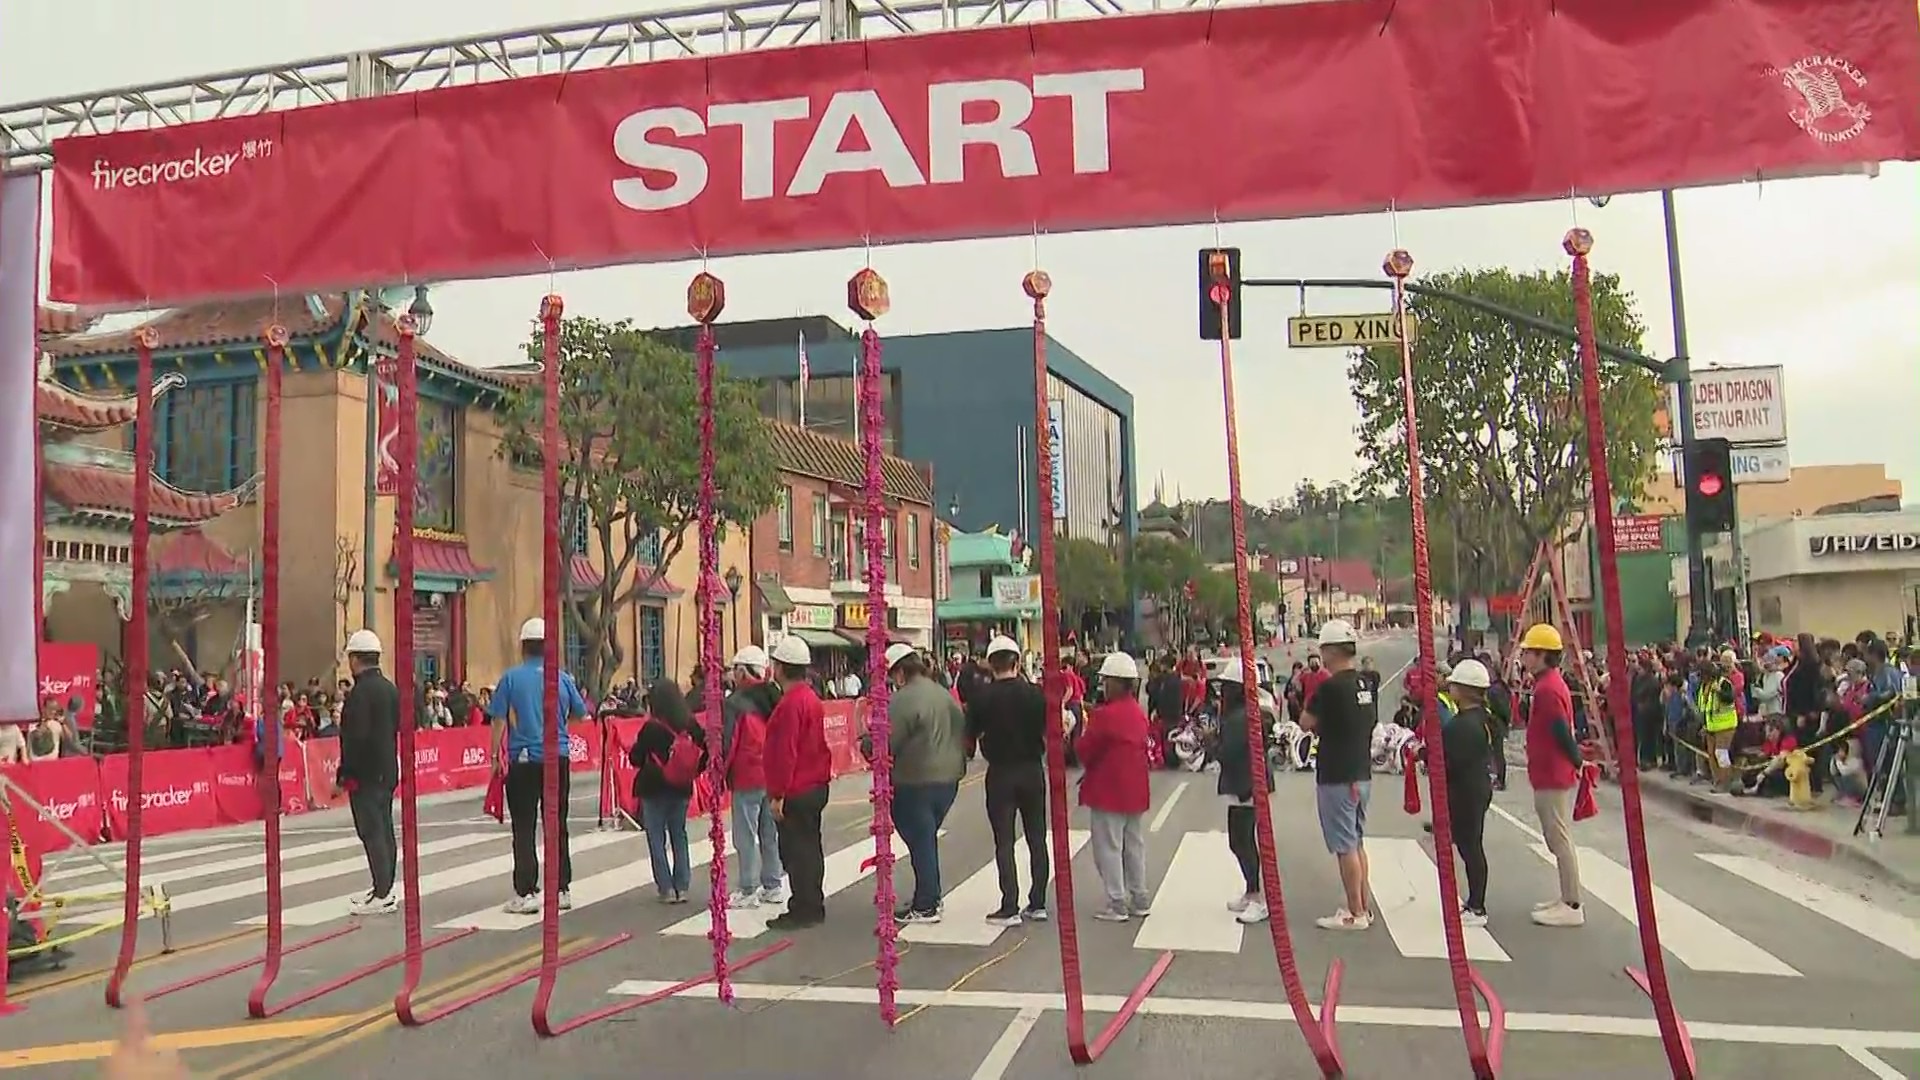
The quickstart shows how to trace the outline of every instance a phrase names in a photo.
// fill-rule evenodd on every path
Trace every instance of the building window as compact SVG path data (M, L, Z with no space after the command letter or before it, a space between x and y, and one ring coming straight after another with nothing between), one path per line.
M649 568L658 567L662 549L662 541L660 533L657 529L653 535L640 537L635 542L635 553L636 563L640 566Z
M827 552L827 538L828 521L830 514L828 498L823 494L815 494L812 498L811 537L813 553L816 557L824 557Z
M418 415L418 478L415 503L415 524L417 528L451 533L459 531L460 519L458 512L460 431L463 417L460 409L450 403L422 400Z
M566 625L563 631L564 653L564 670L575 675L576 679L580 678L587 665L586 635L579 632L571 625ZM563 619L563 623L570 621Z
M829 525L829 545L830 576L832 581L848 581L854 579L853 566L864 564L854 562L849 523L846 517L831 517Z
M641 605L638 609L638 667L641 679L648 684L665 677L664 622L664 612L663 608Z
M586 555L588 548L589 527L588 516L579 504L569 503L562 506L561 530L569 554L578 555Z
M793 519L793 492L791 486L784 485L778 490L776 508L778 531L778 545L781 551L792 551L794 538Z
M909 568L917 569L921 567L920 520L917 513L909 513L906 518L907 524L907 555Z
M256 469L256 383L249 381L185 387L161 396L158 401L159 422L155 448L158 477L167 484L190 492L217 493L240 487L253 477ZM129 450L135 429L130 423L126 428Z

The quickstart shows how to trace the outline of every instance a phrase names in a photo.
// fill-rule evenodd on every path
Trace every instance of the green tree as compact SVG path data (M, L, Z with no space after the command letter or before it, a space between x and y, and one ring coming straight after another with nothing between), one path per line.
M1125 604L1126 582L1120 563L1108 546L1087 538L1069 537L1061 540L1056 549L1056 573L1061 611L1073 625L1078 625L1085 614L1113 609Z
M576 676L591 695L603 696L625 657L616 630L627 607L661 582L684 546L695 545L700 486L699 395L695 364L690 355L632 326L630 322L568 316L562 321L560 353L562 455L560 465L563 529L572 534L573 550L590 558L602 577L596 589L572 591L563 605L568 634L577 635L586 661ZM744 525L775 504L777 483L776 459L750 384L718 375L715 388L716 510L722 524ZM517 385L502 411L500 455L522 464L542 461L543 389L538 380ZM537 327L526 345L528 358L539 361L543 345Z
M1505 591L1524 569L1540 541L1556 539L1587 502L1589 474L1576 347L1562 340L1438 298L1413 297L1409 306L1419 326L1412 357L1420 448L1429 508L1430 536L1458 544L1464 584L1476 591ZM1348 380L1361 413L1362 486L1373 492L1404 493L1407 471L1400 351L1390 347L1355 351ZM1658 440L1653 419L1663 391L1653 376L1637 368L1604 362L1601 371L1603 417L1613 484L1620 491L1638 491L1656 466ZM1564 326L1574 325L1570 278L1566 272L1521 274L1493 269L1443 273L1426 279L1435 288L1472 295ZM1599 340L1641 351L1645 328L1617 276L1593 277L1593 310Z

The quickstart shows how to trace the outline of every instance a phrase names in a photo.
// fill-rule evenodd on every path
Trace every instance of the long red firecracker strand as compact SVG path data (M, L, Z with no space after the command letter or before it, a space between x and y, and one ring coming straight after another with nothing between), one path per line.
M849 307L868 324L861 336L861 365L857 382L865 468L864 489L865 527L863 541L868 583L868 623L866 637L868 657L868 730L873 748L871 801L874 809L871 828L875 846L876 889L877 989L880 1017L890 1028L897 1020L898 963L893 831L888 666L884 655L889 644L885 570L887 518L883 465L882 347L872 322L891 308L885 279L868 267L849 280Z
M394 604L394 641L390 653L395 684L400 687L398 743L401 796L400 864L404 876L402 885L404 965L402 988L396 996L396 1008L406 1008L423 975L422 936L418 873L417 748L415 621L416 567L415 522L417 513L419 437L418 431L417 320L408 312L396 319L397 343L396 382L397 392L395 535L393 560L396 580Z
M1066 1026L1070 1057L1083 1066L1094 1061L1085 1031L1084 989L1071 864L1073 852L1068 835L1069 819L1063 730L1064 688L1060 675L1059 599L1056 572L1053 460L1048 404L1048 375L1045 301L1051 290L1051 277L1043 271L1035 270L1023 277L1022 287L1033 303L1033 370L1036 519L1038 529L1034 540L1041 586L1042 682L1045 702L1050 838L1054 866L1055 916L1058 932L1066 1010Z
M561 374L559 349L564 303L560 296L549 294L541 303L543 365L542 436L542 517L544 653L542 698L543 792L543 823L542 955L532 1014L534 1027L544 1035L551 998L557 981L560 948L558 900L562 841L559 814L561 753L559 734L562 725L560 690L561 604L560 458L563 451L560 421Z
M1591 475L1592 504L1605 618L1610 629L1606 648L1610 672L1628 671L1624 638L1619 629L1624 625L1605 426L1600 387L1597 337L1593 315L1589 258L1594 239L1589 231L1577 227L1566 234L1562 247L1572 258L1572 284L1579 349L1587 450ZM1696 1072L1691 1047L1672 1000L1657 923L1637 769L1637 753L1630 717L1628 680L1617 677L1610 680L1605 699L1614 734L1637 917L1649 997L1653 1003L1666 1054L1675 1080L1692 1080Z
M709 833L711 848L709 909L713 972L719 1000L730 1005L735 998L729 969L730 931L728 920L727 833L723 818L721 792L725 791L725 756L722 752L724 696L719 595L724 586L719 577L715 429L716 344L712 324L724 308L724 286L718 278L703 271L688 286L688 311L699 325L696 350L699 403L700 478L698 517L700 573L696 600L700 615L701 664L704 675L703 724L710 753L707 774Z
M1331 1079L1343 1075L1343 1062L1322 1021L1333 1004L1323 1002L1321 1018L1315 1016L1302 982L1288 924L1283 887L1277 864L1277 845L1269 806L1270 786L1263 762L1266 737L1258 695L1247 560L1246 525L1242 489L1230 334L1221 333L1220 362L1236 597L1236 631L1239 636L1248 743L1256 758L1251 772L1262 889L1269 910L1268 929L1283 987L1297 1024L1323 1074ZM1210 295L1222 314L1222 327L1228 326L1227 307L1230 295L1223 280L1216 280Z
M261 545L260 662L258 685L250 687L251 705L260 724L262 740L257 787L262 803L266 885L266 937L261 974L248 994L248 1015L259 1019L266 1014L266 998L279 976L284 949L284 908L282 874L282 819L284 804L278 783L285 732L278 709L280 570L284 378L286 327L276 324L266 328L266 411L264 426Z
M158 343L158 332L147 325L136 331L136 406L130 564L131 587L126 626L126 681L124 693L127 715L126 843L122 933L114 967L105 989L105 1002L114 1009L122 1006L124 985L133 962L139 931L144 775L145 708L149 665L148 603L150 568L152 474L154 445L154 349Z
M1465 947L1455 859L1444 746L1439 717L1433 590L1411 341L1407 333L1406 279L1415 263L1405 250L1393 250L1382 265L1393 284L1394 314L1400 355L1403 422L1407 448L1407 490L1410 508L1419 678L1416 691L1421 709L1421 734L1426 749L1444 934L1451 980L1472 1069L1479 1080L1492 1080L1496 1069L1479 1022L1471 970Z

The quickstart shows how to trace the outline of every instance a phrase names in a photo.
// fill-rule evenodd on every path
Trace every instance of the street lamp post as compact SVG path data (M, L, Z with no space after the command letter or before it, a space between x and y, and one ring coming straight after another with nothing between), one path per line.
M378 420L380 407L375 359L370 354L366 360L365 380L365 430L363 479L364 483L361 569L363 628L372 629L377 625L376 582L377 537L376 532L379 439ZM430 329L434 315L426 285L416 285L408 311L415 323L417 336L424 338ZM387 308L376 299L377 317L385 318ZM412 497L413 493L404 493L405 497Z
M736 566L729 566L724 576L724 582L730 598L731 650L737 652L739 645L739 624L738 607L740 594L743 586L743 576Z

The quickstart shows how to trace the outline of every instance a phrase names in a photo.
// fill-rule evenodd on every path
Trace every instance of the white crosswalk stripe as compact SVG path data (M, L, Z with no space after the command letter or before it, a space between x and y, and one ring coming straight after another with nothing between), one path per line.
M1245 890L1239 865L1229 848L1225 832L1189 832L1184 834L1152 900L1152 915L1145 919L1132 944L1136 950L1239 953L1245 930L1225 904Z
M67 854L68 863L47 873L45 879L46 884L71 882L76 879L96 876L124 874L126 866L124 856L108 859L111 869L79 854ZM178 862L238 848L259 846L250 842L230 842L172 851L142 853L143 880L151 880L145 873L146 868L165 863Z
M1747 939L1656 885L1653 891L1661 941L1667 951L1693 971L1797 977L1800 973ZM1584 891L1633 924L1638 925L1631 874L1626 867L1590 848L1577 848ZM1551 863L1553 855L1542 843L1529 846L1543 859Z
M915 943L972 946L992 945L1007 928L987 924L986 917L999 909L1001 898L997 866L991 861L944 896L942 922L909 924L900 930L900 939ZM1081 830L1069 830L1068 838L1071 851L1076 855L1089 843L1091 834Z
M1700 859L1760 887L1911 959L1920 959L1920 924L1833 888L1781 869L1765 861L1749 857L1696 853Z
M853 845L828 854L826 858L823 891L830 898L874 874L872 867L863 868L863 863L875 856L876 846L873 838L869 837ZM735 940L755 938L767 933L767 922L784 911L782 906L764 905L756 908L735 910L729 914L729 932ZM665 935L705 937L710 929L710 917L703 911L661 930ZM905 846L896 833L892 841L894 851L904 857Z
M577 911L652 884L652 868L644 839L636 834L600 833L593 836L633 839L638 844L630 859L607 871L574 879L570 891L573 909ZM486 931L512 931L539 924L536 916L508 914L495 905L436 925L441 929L473 928ZM689 844L689 870L705 866L711 861L712 849L709 842L701 840ZM572 852L577 857L582 852L577 843Z
M1401 955L1413 958L1444 959L1448 957L1437 867L1421 842L1413 839L1368 837L1365 841L1373 903ZM1468 927L1462 932L1469 960L1507 963L1511 958L1486 929Z

